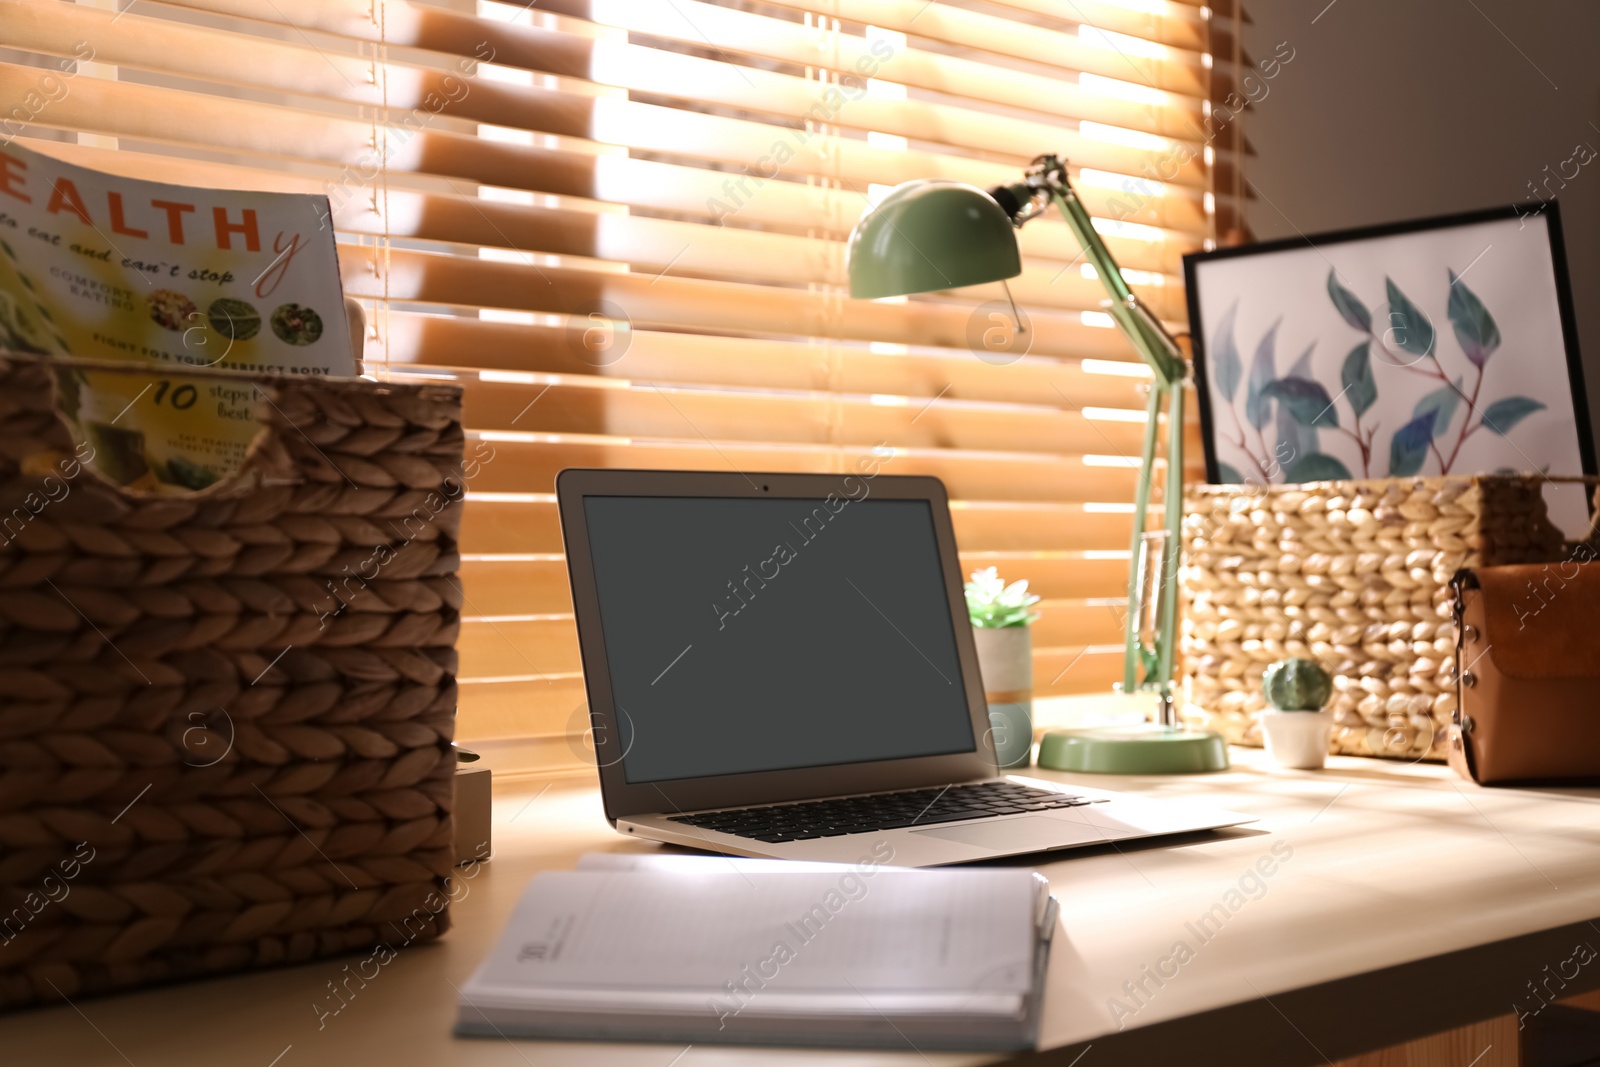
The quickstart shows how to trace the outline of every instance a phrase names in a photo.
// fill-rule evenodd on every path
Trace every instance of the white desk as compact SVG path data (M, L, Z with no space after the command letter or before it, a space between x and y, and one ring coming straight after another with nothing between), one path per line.
M1443 767L1335 758L1325 772L1278 771L1253 750L1235 750L1235 769L1215 776L1082 781L1177 799L1187 797L1260 815L1259 824L1215 834L1057 855L1039 865L1063 903L1051 961L1040 1049L1024 1062L1103 1067L1112 1064L1317 1064L1510 1012L1514 1001L1533 1006L1525 983L1561 966L1581 938L1599 949L1600 885L1600 790L1489 791L1460 782ZM317 1005L336 1006L326 986L359 956L145 991L0 1017L0 1061L10 1067L45 1065L292 1067L371 1064L482 1067L700 1067L744 1064L953 1065L992 1062L987 1056L737 1048L520 1042L452 1039L455 989L477 965L530 875L541 869L570 867L581 852L651 848L618 836L603 822L597 788L586 782L497 787L494 860L473 880L442 942L406 948L319 1029ZM1170 957L1180 940L1194 955L1137 1000L1124 988ZM1278 864L1254 899L1227 896L1276 844ZM1562 995L1600 988L1600 959L1582 968ZM1239 906L1211 920L1204 944L1192 926L1216 904ZM1475 1067L1514 1062L1496 1048ZM1129 1010L1114 1020L1113 996Z

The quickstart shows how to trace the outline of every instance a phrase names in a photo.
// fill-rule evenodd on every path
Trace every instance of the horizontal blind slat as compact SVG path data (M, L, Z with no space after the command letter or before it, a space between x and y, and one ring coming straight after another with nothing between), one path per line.
M616 360L600 359L582 343L583 317L565 319L561 325L506 323L465 317L397 311L388 315L386 341L394 369L403 372L408 363L430 361L433 366L504 373L592 375L650 382L714 385L735 389L826 389L839 392L935 401L941 398L1027 403L1058 398L1070 407L1144 408L1140 390L1148 375L1092 372L1076 359L1025 358L1010 363L977 359L969 348L882 352L845 342L774 340L634 329L625 352ZM1136 372L1142 368L1123 359L1099 364ZM384 351L376 341L370 356L376 363Z
M580 317L555 326L490 321L457 316L395 311L388 316L386 337L372 343L369 359L381 362L384 338L397 372L414 363L502 373L590 374L649 382L719 385L731 388L809 388L932 400L939 397L1026 403L1056 395L1070 407L1143 408L1138 390L1149 377L1121 351L1112 350L1097 366L1125 369L1135 374L1090 372L1076 359L1025 358L1012 363L980 361L969 348L883 352L844 342L752 339L634 328L626 352L616 360L598 359L581 341L588 322Z
M878 149L859 141L828 140L829 155L797 155L789 170L851 183L856 187L821 204L811 185L777 180L728 187L739 175L586 151L498 142L419 124L417 133L405 127L141 84L80 79L69 93L37 117L42 125L290 161L334 162L354 159L369 169L383 159L390 170L438 176L455 192L463 192L448 179L741 219L751 205L760 204L764 215L781 214L794 226L822 225L846 233L865 204L866 184L892 184L916 178L937 178L990 186L1015 179L1016 166L928 153ZM787 141L794 130L749 123L744 126L746 149L735 165L755 160L775 143L762 130ZM0 63L0 93L20 96L32 91L36 70ZM340 206L362 185L359 168L348 164L334 201ZM1156 153L1119 148L1134 175L1137 160L1154 162ZM374 151L374 138L384 140L386 151Z
M34 6L0 5L17 27L17 46L70 55L77 39L100 40L98 60L154 71L387 108L426 123L440 115L648 150L740 163L765 176L779 146L793 158L781 158L784 173L838 176L862 182L891 168L980 184L998 183L1003 165L927 151L890 151L855 140L816 135L802 128L808 117L859 130L874 130L1025 161L1045 150L1057 151L1078 164L1135 175L1167 158L1170 165L1183 142L1172 142L1157 155L1034 121L927 102L873 99L858 77L859 89L828 86L772 71L740 72L741 87L733 84L726 64L711 64L730 81L722 102L773 113L778 122L721 116L550 87L516 86L476 77L476 60L459 60L460 68L441 71L389 62L379 68L371 57L335 54L295 42L253 41L250 64L237 64L226 32L149 17L72 7L67 17L48 17ZM1183 185L1201 186L1206 178L1197 143L1191 143L1170 180ZM689 72L642 65L636 56L630 68L653 71L660 84L646 80L638 87L671 95ZM668 67L693 58L663 55ZM117 34L109 32L113 21L128 22Z
M863 450L892 440L895 447L1017 451L1068 454L1093 453L1137 457L1143 428L1128 422L1087 417L1062 405L1059 395L1051 393L1055 405L980 405L951 402L914 405L829 393L795 394L713 391L615 382L522 384L467 379L461 383L465 393L463 420L468 430L663 438L701 435L711 440L826 444Z
M988 324L986 316L974 320L975 305L927 300L898 303L842 300L834 294L765 286L580 270L563 267L485 261L396 249L380 261L370 250L346 245L339 250L347 294L356 297L464 307L485 306L546 313L587 313L609 302L637 326L671 326L712 331L764 332L775 329L808 336L953 348L969 346ZM1092 356L1125 357L1129 345L1119 332L1086 324L1076 314L1038 309L1030 314L1031 354L1082 358Z
M828 11L833 16L967 48L1149 85L1154 88L1203 97L1207 83L1203 64L1198 55L1169 49L1167 58L1138 57L1116 49L1087 44L1076 35L925 0L828 0ZM811 10L816 0L766 0L778 6L801 11ZM1066 5L1065 17L1071 18L1071 5Z
M1170 16L1127 11L1111 4L1086 0L1063 9L1047 0L1012 5L1034 16L1047 15L1055 26L1078 23L1164 44L1172 60L1148 59L1131 67L1108 48L1087 46L1070 34L1053 29L1045 42L1015 42L1010 39L1041 31L1033 22L967 12L942 4L922 27L917 4L862 0L844 4L830 0L830 13L841 18L1019 58L1042 59L1049 66L1085 70L1120 79L1154 83L1150 73L1159 71L1167 90L1199 96L1205 87L1195 74L1203 69L1204 29L1197 12L1169 4ZM602 25L642 33L698 47L709 43L714 48L803 64L807 50L821 63L828 63L829 37L798 21L787 21L694 0L602 0L543 0L538 9ZM466 55L483 42L510 61L527 57L538 38L532 28L423 5L387 0L381 32L388 42ZM376 39L381 29L369 0L275 0L269 13L255 0L167 0L171 5L258 19L362 39ZM816 9L804 0L772 0L778 6L807 14ZM833 70L854 70L853 58L834 60Z
M1131 514L1085 510L1082 505L966 501L952 500L952 517L958 545L971 552L1066 551L1126 551L1131 531ZM555 499L513 501L470 497L463 513L460 548L466 554L559 554L564 550Z
M613 146L670 152L765 172L779 148L790 153L780 173L854 182L863 196L868 182L899 182L917 178L938 178L990 187L1013 178L1017 165L921 150L888 149L852 139L815 136L797 128L553 90L525 90L516 109L518 128ZM38 122L107 134L259 154L348 160L372 153L373 121L158 86L80 78L72 91L38 116ZM433 117L445 111L449 99L439 98L436 106L389 104L390 125L383 130L390 148L387 164L394 170L422 171L523 188L528 162L573 170L568 182L581 178L583 162L556 151L482 139L443 128ZM1051 142L1022 141L1015 145L1018 163L1045 148L1072 153L1073 162L1136 177L1167 162L1175 186L1201 186L1206 170L1193 153L1179 163L1167 152L1108 144L1068 130L1054 130ZM9 66L0 72L0 90L20 97L30 91L38 70ZM708 191L700 207L727 195L719 184ZM545 190L587 195L580 188Z
M535 770L594 770L593 748L584 752L582 734L588 727L587 701L581 677L560 677L542 681L536 677L528 680L468 682L459 685L456 742L469 745L475 741L513 737L538 740L536 745L526 744L521 747L533 749L535 754L521 756L520 765Z
M504 560L471 558L462 560L460 575L464 617L571 614L573 609L565 562L558 558ZM1126 595L1127 559L1073 558L1061 553L1029 557L1029 590L1052 599L1115 599ZM990 566L1006 566L1017 561L1010 553L960 553L962 574Z
M761 229L691 222L605 212L599 202L568 196L559 208L488 200L472 195L470 183L460 192L412 191L403 181L428 182L429 175L391 174L386 214L382 205L340 189L339 172L329 167L323 176L281 173L256 167L194 160L23 137L18 140L43 154L127 176L159 181L204 183L231 188L334 194L334 220L342 232L408 237L572 255L586 255L585 234L593 230L592 246L606 259L603 239L614 231L622 239L638 235L677 252L719 233L729 243L783 238L823 241L848 234L847 213L862 202L855 192L789 183L768 185L761 196L737 207L733 222L789 226L801 220L806 203L817 209L813 237L802 238ZM1089 186L1078 191L1088 210L1099 218L1166 229L1155 241L1108 235L1105 242L1123 268L1159 273L1175 280L1182 276L1181 254L1200 245L1180 228L1200 225L1200 216L1180 200ZM1045 217L1017 233L1023 257L1067 263L1080 260L1080 249L1065 223ZM684 199L638 205L685 214L705 213L705 203ZM672 165L627 160L650 168L683 169ZM311 170L316 164L296 161ZM716 181L728 181L719 171Z
M1132 499L1135 473L1127 468L1089 466L1079 458L1037 453L988 453L947 450L895 450L892 455L876 456L868 449L821 446L758 447L748 443L712 442L695 437L672 441L590 438L574 435L546 441L488 441L489 450L469 488L476 493L553 493L556 475L566 467L627 467L675 470L711 470L743 472L853 473L875 465L881 473L933 475L943 480L951 496L1024 502L1114 502Z
M1206 17L1196 5L1158 0L1142 0L1136 5L1125 5L1099 0L1074 0L1065 13L1086 25L1180 48L1203 52L1208 50ZM995 0L999 5L1032 15L1056 18L1063 17L1061 0Z

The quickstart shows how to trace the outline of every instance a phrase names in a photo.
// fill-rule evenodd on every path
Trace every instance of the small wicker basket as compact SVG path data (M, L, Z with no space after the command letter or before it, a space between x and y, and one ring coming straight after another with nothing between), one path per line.
M1571 548L1548 518L1542 490L1546 482L1596 484L1597 479L1530 476L1453 476L1275 486L1197 485L1186 490L1184 530L1182 655L1188 717L1237 743L1260 746L1261 675L1266 665L1288 656L1308 657L1334 675L1334 753L1443 760L1447 727L1456 704L1453 624L1448 609L1448 579L1460 567L1557 561Z
M459 494L450 489L461 468L460 393L456 388L186 371L209 384L255 387L262 428L236 475L187 498L132 496L83 467L54 405L58 372L73 364L103 373L171 377L168 368L0 355L0 1009L230 970L296 962L371 945L436 938L448 925L456 655Z

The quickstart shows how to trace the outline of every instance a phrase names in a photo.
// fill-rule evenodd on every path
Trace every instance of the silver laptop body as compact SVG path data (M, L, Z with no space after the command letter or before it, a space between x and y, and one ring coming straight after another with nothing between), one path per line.
M945 489L936 478L881 475L871 456L855 474L832 475L568 469L557 478L557 489L602 792L608 821L626 835L727 854L815 861L931 866L1213 829L1252 821L1253 816L1001 773L973 645Z

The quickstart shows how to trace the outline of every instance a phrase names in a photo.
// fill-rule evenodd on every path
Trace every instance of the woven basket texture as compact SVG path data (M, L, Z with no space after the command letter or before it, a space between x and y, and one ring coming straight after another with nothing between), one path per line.
M458 389L205 371L204 382L255 388L261 429L238 474L190 498L134 496L73 463L74 442L55 412L56 375L69 365L153 378L151 367L0 355L0 1007L13 1007L212 973L297 962L377 944L433 939L449 926L445 879L452 869L451 826L459 551L459 491L449 492L463 460Z
M1233 743L1261 746L1262 674L1266 665L1286 657L1306 657L1328 668L1334 680L1332 752L1344 754L1442 761L1450 719L1456 703L1453 623L1449 611L1449 578L1460 567L1558 561L1570 547L1548 518L1542 488L1546 481L1595 483L1594 479L1505 476L1454 476L1273 486L1196 485L1185 492L1182 655L1187 720L1220 732Z

